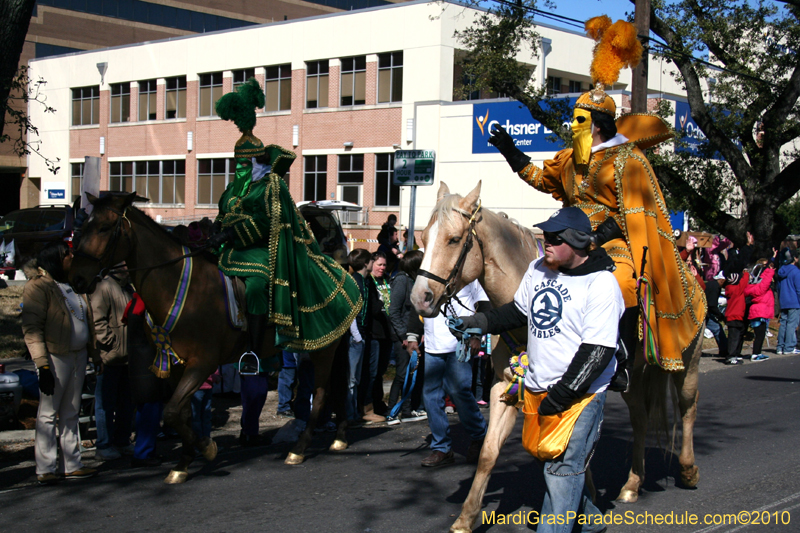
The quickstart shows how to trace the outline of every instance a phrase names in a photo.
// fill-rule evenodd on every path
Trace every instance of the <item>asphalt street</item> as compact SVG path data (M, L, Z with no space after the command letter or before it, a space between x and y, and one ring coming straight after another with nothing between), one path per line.
M469 440L457 423L457 417L451 417L457 464L436 469L421 469L419 461L427 455L426 438L429 434L426 422L349 431L351 447L339 455L326 451L333 434L317 435L304 465L291 467L282 464L289 447L284 444L252 449L239 448L233 435L220 437L221 453L210 465L199 458L192 467L188 483L174 487L161 483L171 463L156 469L133 469L104 464L98 478L46 487L30 485L4 491L0 479L0 523L5 531L166 531L446 532L458 513L471 484L474 467L463 462ZM679 465L667 439L649 439L647 455L647 479L638 503L629 506L613 503L627 476L631 436L626 407L617 393L609 395L601 439L592 464L601 510L624 521L649 520L646 524L611 524L609 531L629 532L660 531L701 532L800 531L800 450L798 446L800 419L800 357L774 356L768 361L727 368L715 363L715 370L702 373L695 445L701 480L697 489L682 488L676 481ZM522 449L520 419L497 464L484 499L485 517L525 514L540 507L544 491L540 466ZM534 524L486 524L480 515L475 532L534 531ZM654 525L655 516L672 514L672 522L695 514L696 525ZM714 524L715 514L739 515L735 524ZM741 524L743 518L770 524Z

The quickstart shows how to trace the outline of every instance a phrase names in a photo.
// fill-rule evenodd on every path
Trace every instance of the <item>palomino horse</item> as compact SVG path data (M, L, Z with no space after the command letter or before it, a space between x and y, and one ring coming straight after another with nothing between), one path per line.
M539 254L533 232L479 206L480 184L465 197L450 193L446 184L442 183L438 193L437 204L421 239L426 251L421 267L426 273L417 277L411 296L412 303L420 314L428 317L435 316L450 297L475 278L479 280L494 306L500 306L511 301L529 265ZM503 445L514 427L518 410L500 399L509 382L509 350L503 342L491 353L497 379L491 390L489 426L471 489L463 505L461 514L450 528L450 532L470 532L479 512L490 475ZM629 408L634 434L632 467L628 479L618 498L619 502L634 503L644 479L644 452L648 416L653 415L663 424L666 420L666 387L669 375L644 363L643 357L637 357L630 391L623 396ZM699 477L698 468L694 464L693 429L696 413L698 368L701 350L697 339L684 354L685 372L673 375L683 426L683 442L680 458L682 480L686 486L696 486ZM525 328L511 333L524 343L527 339ZM587 474L587 483L591 485L591 476Z
M183 247L176 239L143 212L132 206L136 193L127 195L111 195L99 199L89 197L95 211L84 225L69 275L70 283L80 293L93 291L98 280L115 265L124 261L130 271L133 282L155 324L163 324L169 312L184 268ZM177 383L174 393L164 409L164 422L178 431L183 443L182 458L166 478L166 483L183 483L188 478L188 466L193 461L195 446L208 461L216 457L217 446L210 438L199 440L188 422L191 415L189 398L219 365L236 361L245 348L248 335L228 325L223 283L216 264L201 257L193 261L189 288L180 317L169 334L174 351L186 364L172 368L171 379ZM315 370L315 392L311 416L306 428L286 460L286 464L298 464L302 462L325 397L338 340L330 345L310 354ZM345 431L346 416L338 403L334 401L340 423L332 450L344 450L347 446ZM262 352L266 358L273 355L280 349L273 345L274 334L271 327L266 336Z

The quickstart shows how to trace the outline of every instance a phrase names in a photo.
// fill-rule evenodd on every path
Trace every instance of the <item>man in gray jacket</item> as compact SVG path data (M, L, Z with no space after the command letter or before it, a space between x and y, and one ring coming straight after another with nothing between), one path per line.
M97 427L96 458L105 461L117 459L124 453L132 456L133 450L130 441L131 428L134 410L128 373L127 334L127 325L122 322L125 309L132 295L127 273L109 275L103 279L89 298L93 312L98 348L104 364L104 371L97 379L95 395L95 414Z

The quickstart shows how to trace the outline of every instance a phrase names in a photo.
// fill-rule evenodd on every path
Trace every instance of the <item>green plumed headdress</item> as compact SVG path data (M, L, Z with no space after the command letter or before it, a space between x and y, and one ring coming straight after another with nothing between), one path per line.
M237 91L223 95L216 103L217 114L223 119L233 121L242 133L242 137L236 142L234 153L236 158L246 158L257 157L265 154L264 144L251 132L256 124L256 109L265 107L265 96L256 78L250 78L247 82L239 86Z

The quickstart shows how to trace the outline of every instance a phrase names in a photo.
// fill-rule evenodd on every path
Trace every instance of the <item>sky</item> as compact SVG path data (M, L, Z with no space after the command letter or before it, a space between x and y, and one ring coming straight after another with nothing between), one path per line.
M584 21L592 17L606 14L614 21L621 19L627 19L626 13L634 13L634 4L629 0L552 0L557 5L552 9L544 7L544 0L539 0L536 8L570 18ZM582 31L582 29L566 22L555 20L537 15L534 19L540 22L575 30ZM776 5L782 9L786 7L779 1L767 2Z
M545 7L543 2L538 2L538 8L544 11L548 11L562 16L584 21L592 17L606 14L614 21L625 18L626 11L633 14L634 8L633 3L628 0L555 0L556 5L555 9L549 9ZM575 30L582 31L582 28L578 28L555 20L537 15L534 19L540 22Z

